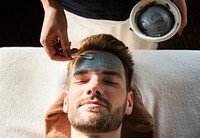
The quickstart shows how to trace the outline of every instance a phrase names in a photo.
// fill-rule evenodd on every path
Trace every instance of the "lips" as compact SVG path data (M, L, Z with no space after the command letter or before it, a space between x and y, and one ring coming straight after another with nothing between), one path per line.
M106 105L101 102L92 100L87 100L83 102L80 106L80 107L86 105L91 106L89 105L94 106L101 106L105 108L108 108Z

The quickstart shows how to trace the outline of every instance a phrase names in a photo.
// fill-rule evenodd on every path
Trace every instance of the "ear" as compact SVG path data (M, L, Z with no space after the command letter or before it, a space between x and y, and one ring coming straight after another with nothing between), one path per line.
M125 112L126 115L130 115L132 113L134 100L133 92L131 91L129 91L127 95L127 104Z
M64 96L63 108L63 112L66 113L68 112L68 108L67 101L68 97L67 96L67 91L65 89Z

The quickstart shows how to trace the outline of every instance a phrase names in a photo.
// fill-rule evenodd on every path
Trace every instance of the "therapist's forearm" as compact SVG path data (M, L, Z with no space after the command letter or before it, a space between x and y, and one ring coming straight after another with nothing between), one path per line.
M60 1L61 0L41 0L41 4L42 3L44 9L51 8L60 9L61 8L62 10L62 5Z

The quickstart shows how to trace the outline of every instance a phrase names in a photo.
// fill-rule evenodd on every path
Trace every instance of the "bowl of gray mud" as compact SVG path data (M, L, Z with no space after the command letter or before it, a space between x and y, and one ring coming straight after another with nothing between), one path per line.
M179 10L175 4L169 0L142 0L136 4L133 8L130 14L130 22L131 28L135 33L137 35L141 38L148 41L155 42L160 42L168 40L176 34L180 26L181 22L181 15Z

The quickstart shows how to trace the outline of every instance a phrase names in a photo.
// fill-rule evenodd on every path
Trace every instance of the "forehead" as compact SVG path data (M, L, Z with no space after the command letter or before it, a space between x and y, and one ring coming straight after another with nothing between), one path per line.
M118 57L111 53L102 51L96 51L92 50L94 51L89 51L82 53L80 57L77 58L74 64L74 69L73 71L75 72L83 70L88 70L88 69L94 72L95 72L99 71L102 67L107 69L112 70L121 74L123 73L123 66L120 59Z

